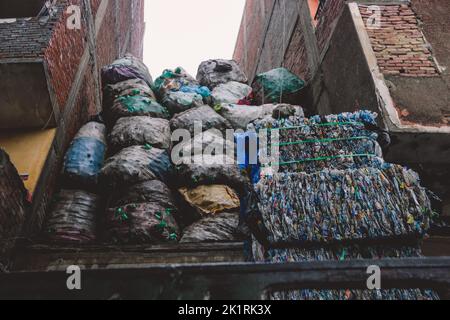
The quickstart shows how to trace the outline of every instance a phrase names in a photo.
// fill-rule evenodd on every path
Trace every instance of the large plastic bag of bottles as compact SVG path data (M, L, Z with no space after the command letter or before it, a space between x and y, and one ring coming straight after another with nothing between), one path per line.
M258 244L256 243L254 254L255 261L259 262L280 263L289 263L311 261L339 261L369 259L369 260L380 259L394 259L416 257L421 257L421 250L416 246L363 246L357 245L328 248L303 249L299 248L270 249L257 248ZM270 292L269 298L275 300L438 300L439 298L437 294L431 290L407 289L365 290L352 290L344 288L340 290L321 290L309 289L286 291L278 291Z
M250 124L258 120L261 120L268 117L272 118L275 111L282 105L270 104L259 106L252 106L232 104L221 104L216 107L216 111L222 116L230 122L234 129L239 129L246 130ZM291 106L296 109L294 112L299 116L303 116L303 113L301 107Z
M102 73L102 81L104 89L108 85L113 84L132 79L136 79L136 78L144 80L149 86L153 86L153 81L148 69L142 61L131 55L127 54L126 56L113 62L113 63L102 68L101 75Z
M205 99L210 97L211 93L209 89L204 86L200 86L198 82L182 68L180 66L174 70L164 70L163 74L159 78L155 80L154 89L155 93L162 99L170 92L176 92L195 93L200 95Z
M305 86L305 82L285 68L278 68L261 74L257 75L252 85L255 96L255 100L258 105L269 103L283 103L294 104L298 103L298 96L299 94Z
M193 188L181 188L179 191L187 203L189 203L196 211L200 217L205 217L218 214L219 213L227 211L237 211L240 207L240 201L236 192L229 187L224 185L206 185Z
M418 175L413 171L397 165L385 164L382 169L368 167L359 169L341 170L325 170L311 174L303 173L282 173L271 176L263 176L255 187L258 195L261 220L267 231L267 240L271 243L330 243L338 241L373 240L419 238L425 235L429 229L433 213L426 189L421 187Z
M105 125L97 122L89 122L80 129L71 144L65 156L63 169L64 185L66 186L93 189L97 186L98 176L104 163L106 148L106 129Z
M0 268L2 264L7 266L9 261L9 256L15 244L16 239L20 237L23 225L25 221L27 209L26 200L27 192L20 176L10 159L8 154L4 150L0 148Z
M204 218L196 222L188 227L183 231L183 235L180 242L182 243L223 242L239 241L238 227L239 221L239 213L225 212L219 214Z
M51 242L60 243L65 243L88 244L96 240L96 230L98 217L98 213L101 208L101 200L99 196L82 190L63 190L54 198L54 204L45 227L45 238Z
M222 103L242 105L251 105L253 97L253 91L251 87L245 84L237 82L232 81L227 83L218 85L212 92L212 98L214 105L222 104Z
M218 150L217 154L227 154L227 152L234 153L235 148L234 139L229 139L221 132L216 129L211 129L209 130L198 134L192 138L187 140L183 140L176 145L172 150L172 154L182 157L193 155L197 152L201 154L206 153L209 149L213 150L210 154L215 155L215 151L214 150Z
M247 83L248 81L247 77L242 71L236 61L233 60L215 59L202 62L199 67L197 75L197 79L201 85L206 86L212 89L221 84L227 83L233 81L243 83Z
M202 96L196 93L176 91L177 92L171 92L167 93L163 99L163 104L170 113L172 115L178 114L193 108L202 106L204 105L204 101Z
M160 180L166 184L170 181L173 173L173 168L168 151L146 146L133 146L124 149L106 161L100 176L101 182L105 187L113 189L129 186L142 182L150 180Z
M224 118L215 112L211 107L205 105L200 107L192 109L176 115L170 122L172 131L179 129L183 129L188 130L191 134L195 134L195 127L198 126L201 131L206 131L212 129L216 129L224 133L228 129L232 129L231 124Z
M379 167L383 162L382 150L378 142L379 135L369 129L375 124L376 114L368 111L359 111L354 113L345 113L338 115L332 115L324 117L316 116L310 118L298 117L290 117L286 119L269 119L257 120L252 124L258 132L265 131L267 138L267 144L261 143L261 153L267 156L273 166L279 166L279 172L314 172L326 168L345 169L369 166Z
M245 188L249 186L250 181L247 175L239 169L235 162L234 158L228 157L222 154L223 155L211 155L189 156L180 160L176 167L177 181L178 185L182 187L195 187L203 185L210 185L217 184L226 185L234 189L240 195L244 192Z
M103 90L103 103L104 109L110 108L114 102L114 100L122 96L129 96L138 95L146 97L153 100L156 100L156 97L149 85L145 81L141 79L132 79L110 85L107 85Z
M104 110L105 119L108 125L112 126L116 123L118 119L125 117L142 116L148 116L156 118L168 119L170 115L166 108L160 105L157 101L150 98L144 95L136 94L138 95L121 96L116 99L111 107Z
M176 209L157 202L146 202L144 203L132 203L118 207L108 209L106 213L106 238L113 243L124 244L148 244L171 243L176 243L180 237L180 231L178 225L174 216Z
M171 133L169 121L164 119L147 117L148 116L141 116L139 117L132 117L119 119L109 135L109 145L111 153L115 153L125 148L132 146L145 146L145 145L161 149L171 149Z

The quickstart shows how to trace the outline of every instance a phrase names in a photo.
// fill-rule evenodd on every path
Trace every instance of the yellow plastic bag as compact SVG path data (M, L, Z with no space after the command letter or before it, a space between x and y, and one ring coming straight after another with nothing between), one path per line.
M179 190L182 195L189 204L196 209L203 217L231 210L235 210L240 208L240 201L235 191L227 186L221 185L211 185L207 186L200 186L194 189L183 188Z

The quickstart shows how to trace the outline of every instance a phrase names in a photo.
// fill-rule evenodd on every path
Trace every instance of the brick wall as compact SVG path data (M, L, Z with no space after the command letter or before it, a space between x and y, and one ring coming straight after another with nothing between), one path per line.
M400 5L386 5L380 6L381 10L381 28L367 28L367 30L381 70L385 75L397 75L411 77L424 77L437 76L438 72L431 53L429 44L425 40L415 13L408 4ZM366 23L372 14L365 5L360 5L360 13Z
M319 18L315 33L317 38L319 52L322 56L324 54L337 23L338 19L342 13L345 5L345 0L327 0L322 12Z
M308 80L310 79L311 75L309 67L305 39L302 27L298 21L284 59L284 64L286 68L303 79Z

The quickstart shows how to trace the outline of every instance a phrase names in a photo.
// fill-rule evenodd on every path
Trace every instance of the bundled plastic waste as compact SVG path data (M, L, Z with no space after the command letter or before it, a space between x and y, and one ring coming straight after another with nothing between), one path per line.
M172 131L179 129L184 129L189 131L192 136L195 132L195 124L201 125L201 130L206 131L212 129L216 129L223 132L232 128L231 124L224 118L215 112L211 107L205 105L200 107L188 110L173 117L170 123Z
M183 243L218 242L222 242L239 241L239 236L237 230L239 222L239 213L231 213L225 212L205 218L193 224L185 229L180 242Z
M103 103L104 109L109 108L114 102L114 100L122 96L128 96L139 95L150 99L156 101L156 97L149 85L143 80L139 79L132 79L110 85L107 85L103 90Z
M155 202L159 204L168 208L175 208L176 201L167 185L162 182L158 180L150 180L140 183L136 184L130 187L126 188L117 189L111 197L111 201L110 205L117 207L124 206L128 204L135 203L144 203Z
M248 79L234 60L214 59L216 60L209 60L201 63L198 70L197 79L201 85L206 86L212 89L221 84L224 84L233 81L243 83L247 83Z
M194 156L184 160L176 167L177 179L178 185L182 187L195 187L203 185L215 185L217 184L230 186L241 195L250 184L250 182L247 175L239 170L235 163L234 158L228 158L224 155L203 155L201 156Z
M108 85L114 84L132 79L141 79L145 81L149 86L153 86L153 81L148 69L143 62L129 54L126 55L126 56L113 62L111 65L106 66L102 68L102 77L103 89Z
M106 129L105 125L97 122L89 122L79 130L68 150L65 157L63 171L64 181L64 185L72 187L79 187L89 189L94 189L97 185L99 174L104 162L106 150Z
M296 104L298 99L298 95L305 86L305 82L285 68L278 68L256 76L252 86L254 91L256 103L260 105L268 103L285 103Z
M2 263L7 266L9 254L21 232L26 216L26 200L27 192L19 174L13 164L12 164L8 155L3 149L0 149L0 267Z
M136 94L138 95L133 95L121 96L116 99L111 107L104 110L105 119L109 126L113 126L117 121L119 119L124 117L143 116L148 116L156 118L169 119L169 112L155 100L153 100L144 95Z
M260 124L263 119L270 118L272 123L276 120L271 116L279 116L279 111L277 114L273 114L283 105L278 105L270 104L259 106L252 106L232 104L220 104L215 107L216 111L222 116L229 121L235 130L239 129L246 130L251 123L259 121ZM292 106L295 110L292 111L298 116L303 116L303 112L301 108L302 107Z
M291 117L279 120L266 118L261 121L255 121L253 124L257 131L267 130L267 148L260 151L266 153L273 159L272 166L279 166L279 172L313 172L326 168L343 169L364 167L368 166L379 167L383 164L382 150L378 142L379 135L366 127L375 125L376 114L368 111L359 111L354 113L345 113L338 115L332 115L324 117L316 116L311 118L297 117Z
M110 150L114 153L131 146L149 146L161 149L171 149L171 133L169 121L164 119L154 118L144 116L140 117L132 117L119 119L109 135L109 142Z
M202 96L194 92L187 92L177 91L175 92L168 92L163 99L163 104L167 109L170 113L172 115L186 111L193 108L203 106L204 104L204 100Z
M200 217L205 217L218 214L219 213L227 211L237 211L240 207L240 201L236 192L227 186L223 185L210 185L208 186L200 186L192 189L182 188L179 191L186 201L188 203L196 210Z
M245 84L233 81L218 85L212 92L212 97L214 105L222 104L222 103L242 105L251 105L253 98L253 91L251 87Z
M101 207L100 196L80 190L62 190L55 198L55 203L46 224L46 237L50 242L85 244L92 242L96 239L97 214Z
M107 210L106 216L107 238L115 243L128 244L153 244L171 242L178 242L180 235L180 231L176 221L173 215L175 208L166 206L158 202L146 202L144 203L134 203L115 208L111 208Z
M417 247L408 247L364 246L354 245L344 247L309 249L271 249L266 251L264 256L257 257L257 261L264 261L274 263L283 263L307 261L330 261L334 260L338 261L368 259L395 258L421 257L421 250ZM438 300L439 298L436 293L430 290L408 289L372 290L311 290L307 289L303 290L280 292L272 292L269 297L274 300ZM254 250L256 254L261 251Z
M159 149L148 146L133 146L124 149L107 160L104 167L102 168L100 177L103 184L112 190L129 186L142 182L152 180L160 180L167 184L171 177L173 169L168 152L164 150Z
M155 81L154 88L156 93L162 98L170 92L175 92L180 91L186 93L195 93L200 95L204 98L208 98L211 94L210 90L206 87L198 85L200 84L182 68L179 67L174 70L165 70L161 76Z
M194 155L198 151L202 153L211 150L211 155L216 155L215 150L218 150L217 154L223 154L231 150L234 155L235 146L234 141L228 138L221 132L216 129L211 129L201 133L188 140L181 141L172 151L173 154L178 154L182 159L190 155Z
M433 213L430 202L425 189L421 187L418 175L412 171L396 165L386 164L382 169L368 168L353 170L325 170L312 174L301 173L295 174L285 173L263 178L255 187L260 200L259 208L262 216L262 221L268 232L269 243L310 242L326 243L351 240L374 240L418 237L422 236L428 231Z

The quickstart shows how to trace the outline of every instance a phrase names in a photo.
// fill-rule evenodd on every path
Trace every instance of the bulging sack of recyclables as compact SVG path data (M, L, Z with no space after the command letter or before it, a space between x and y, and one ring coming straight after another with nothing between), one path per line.
M294 104L298 103L298 95L305 86L305 82L285 68L278 68L261 74L257 75L252 85L256 103L260 105L270 103L283 103Z
M170 113L172 115L186 111L193 108L203 106L204 104L204 100L202 96L197 93L193 92L188 92L177 91L173 92L168 92L165 96L162 101L164 106Z
M91 189L97 185L99 174L104 162L106 150L106 137L105 139L106 130L105 125L97 122L89 122L80 129L71 144L65 156L63 169L64 185L71 186L85 187Z
M219 213L227 211L238 211L240 207L240 201L238 195L230 187L223 185L207 185L194 188L182 188L179 190L180 194L184 197L185 201L191 205L201 217L205 217L218 214Z
M173 174L173 167L169 155L167 151L147 146L133 146L124 149L106 161L105 166L102 168L100 177L102 184L109 188L114 189L133 185L142 182L150 180L160 180L167 185Z
M214 105L222 104L223 103L243 105L250 105L252 101L253 97L253 92L252 88L245 84L240 83L236 82L230 82L218 85L212 92L212 97Z
M232 128L231 124L224 118L218 114L210 107L205 105L197 108L191 109L182 113L176 115L170 122L171 127L172 131L179 129L184 129L189 131L192 136L195 132L194 130L196 124L202 131L206 131L212 129L216 129L222 132Z
M113 84L132 79L136 79L136 78L144 80L149 86L153 86L153 81L148 69L142 61L131 55L127 54L126 56L122 58L115 61L111 64L102 68L102 77L103 89L108 85Z
M82 190L63 190L55 197L55 201L46 224L46 231L45 236L49 241L59 243L68 243L87 244L96 240L96 229L98 216L97 215L101 207L101 200L99 196Z
M236 61L232 60L216 59L202 62L199 67L197 75L197 79L201 85L206 86L212 89L221 84L227 83L233 81L243 83L249 82L247 78L238 65Z
M225 242L238 241L239 239L238 231L239 217L239 213L224 212L219 214L204 218L188 227L184 230L180 243L184 243L220 242Z
M148 116L156 118L168 119L169 115L168 111L155 100L151 99L144 95L136 94L138 95L121 96L116 99L111 107L104 110L104 114L108 125L112 126L116 123L118 119L126 117L141 116Z
M107 239L113 243L126 244L153 244L177 242L180 236L180 231L176 221L174 215L176 209L172 207L168 207L157 202L147 202L143 203L135 203L129 204L119 207L108 209L106 213L106 229Z
M140 117L132 117L119 119L109 135L109 145L112 152L115 153L125 148L133 146L151 146L159 149L163 149L167 150L171 148L171 133L169 121L164 119L147 117L148 116L142 116Z
M124 96L128 96L139 95L150 99L156 101L156 97L149 85L145 81L141 79L132 79L110 85L107 85L103 90L103 109L109 109L113 104L115 99Z

